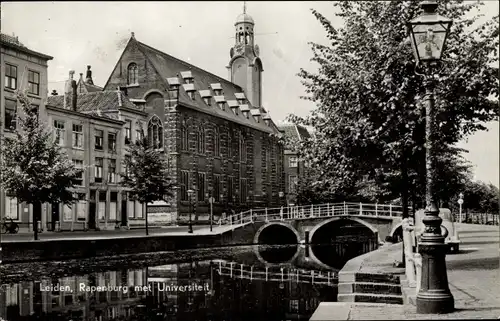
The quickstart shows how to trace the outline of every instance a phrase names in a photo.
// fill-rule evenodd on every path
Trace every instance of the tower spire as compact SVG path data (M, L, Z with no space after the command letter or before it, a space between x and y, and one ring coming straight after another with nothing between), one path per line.
M243 13L246 14L246 1L243 1Z

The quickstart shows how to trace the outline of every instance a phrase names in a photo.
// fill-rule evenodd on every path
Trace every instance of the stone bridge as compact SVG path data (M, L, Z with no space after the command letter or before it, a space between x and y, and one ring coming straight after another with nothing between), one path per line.
M393 237L402 236L401 222L402 207L394 205L351 203L324 204L275 208L267 208L247 211L227 217L218 224L233 225L235 230L241 228L250 229L254 232L245 234L254 239L246 241L256 244L327 244L365 238L371 240L377 244L384 242L388 236Z

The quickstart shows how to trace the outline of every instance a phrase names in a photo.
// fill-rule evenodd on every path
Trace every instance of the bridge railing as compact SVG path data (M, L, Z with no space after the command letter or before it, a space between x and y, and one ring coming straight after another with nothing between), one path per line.
M335 272L331 271L301 270L301 269L280 267L280 268L263 267L241 264L233 262L218 261L219 265L217 271L219 275L226 276L233 278L253 280L258 280L280 282L290 282L316 284L322 284L335 287L338 276Z
M311 218L324 218L345 215L356 215L377 217L381 216L388 217L398 217L402 215L403 207L396 205L378 204L362 203L343 202L337 203L316 204L296 206L279 207L256 209L251 209L237 214L231 215L224 219L219 220L219 224L230 225L244 224L254 222L261 222L280 221Z

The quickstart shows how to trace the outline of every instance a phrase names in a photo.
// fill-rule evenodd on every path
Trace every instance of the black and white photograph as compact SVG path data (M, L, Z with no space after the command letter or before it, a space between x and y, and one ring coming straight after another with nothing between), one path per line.
M249 321L448 320L500 319L500 261L499 2L486 0L335 1L4 1L0 6L0 321Z

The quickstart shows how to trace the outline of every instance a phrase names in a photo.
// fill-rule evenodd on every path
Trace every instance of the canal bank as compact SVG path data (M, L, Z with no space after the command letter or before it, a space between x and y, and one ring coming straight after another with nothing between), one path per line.
M78 237L62 239L18 240L12 239L6 242L2 240L2 263L16 263L54 260L58 261L94 257L108 257L120 255L125 255L194 249L244 245L253 244L255 234L264 223L258 222L239 225L217 227L211 232L208 228L197 230L193 233L181 232L155 232L148 236L132 235L106 236Z

